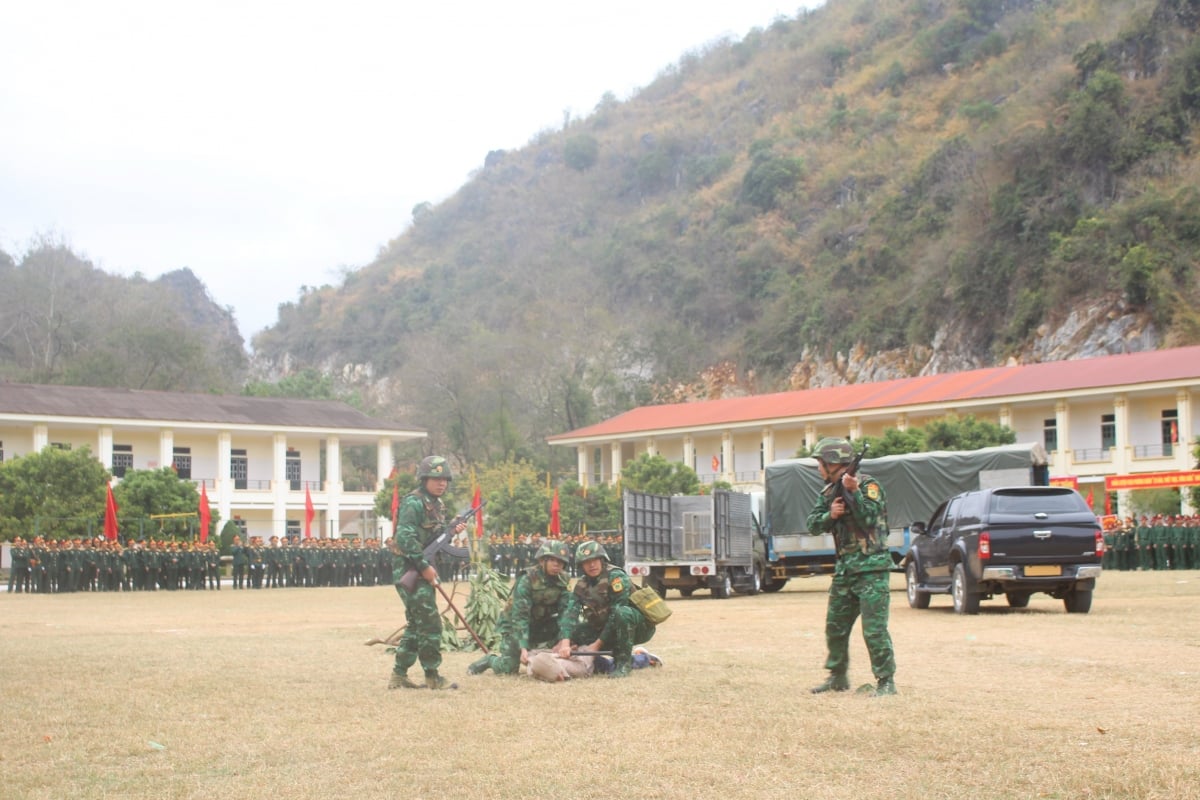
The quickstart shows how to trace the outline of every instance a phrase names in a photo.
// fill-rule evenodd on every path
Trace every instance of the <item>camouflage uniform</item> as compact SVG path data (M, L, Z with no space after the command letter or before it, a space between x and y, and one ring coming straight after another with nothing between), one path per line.
M539 552L539 563L527 569L518 576L511 595L498 621L498 631L502 637L499 652L487 655L473 663L468 670L473 674L479 674L489 668L500 674L515 674L520 670L522 650L553 647L562 637L559 630L570 599L569 578L566 569L569 564L565 543L548 543ZM544 563L550 558L562 562L563 570L556 575L549 575Z
M588 645L598 640L613 653L614 676L627 676L632 666L632 646L650 641L656 629L631 602L632 585L629 577L623 570L604 561L598 576L593 577L584 574L577 580L560 624L560 638L569 638L572 644ZM598 542L586 541L577 548L575 560L580 567L593 557L605 559L604 549Z
M820 495L806 522L811 534L832 534L838 555L829 593L825 630L828 654L825 664L831 678L813 691L842 690L849 688L847 673L849 664L848 643L855 620L861 615L863 636L880 693L894 693L895 658L888 627L890 595L889 577L892 561L887 546L886 497L880 484L868 475L858 474L859 488L851 495L847 492L847 511L835 521L829 513L835 492ZM817 444L818 458L830 465L849 464L853 457L849 441L828 438ZM848 450L839 461L820 455L831 452L822 446Z
M391 687L417 688L406 677L408 669L419 660L430 688L441 688L438 670L442 661L441 647L442 621L438 610L435 587L419 575L431 566L424 556L424 548L434 540L446 521L446 511L442 499L429 493L427 479L441 473L450 478L448 465L440 457L426 457L417 472L420 487L403 498L397 511L395 522L395 555L393 569L393 583L404 604L407 624L396 648ZM410 590L400 582L411 569L419 573Z

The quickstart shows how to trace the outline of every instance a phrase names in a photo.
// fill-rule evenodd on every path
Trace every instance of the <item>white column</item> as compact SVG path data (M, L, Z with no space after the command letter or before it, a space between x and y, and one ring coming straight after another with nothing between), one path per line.
M999 425L1004 427L1013 428L1012 421L1012 409L1010 405L1005 404L1000 407L999 414Z
M622 456L621 443L618 441L610 443L610 453L612 473L612 483L615 484L619 479L622 467Z
M286 477L287 435L277 432L273 437L272 480L272 535L277 536L282 540L286 535L287 506L290 484Z
M583 445L576 446L577 466L577 479L581 486L585 488L589 487L589 481L590 475L588 454L590 451L590 447Z
M649 457L652 457L658 454L658 452L655 438L651 437L646 441L646 452Z
M217 467L216 488L218 496L218 510L222 521L228 521L233 518L232 511L233 484L231 478L231 464L232 436L230 432L219 432L217 439Z
M172 467L173 463L174 438L172 429L162 429L159 434L159 468Z
M818 440L816 426L810 422L805 425L804 442L805 447L808 451L812 449Z
M1067 400L1061 399L1056 402L1055 410L1057 442L1058 447L1057 454L1053 457L1052 474L1065 475L1073 474L1073 454L1070 442L1070 412Z
M899 413L896 418L896 428L900 431L907 431L909 424L909 416L905 413Z
M861 436L861 420L856 417L850 419L848 430L848 438L852 441L857 441Z
M31 452L36 453L41 452L49 443L48 426L44 424L34 424L32 432Z
M113 442L113 431L111 427L107 426L101 426L98 431L98 439L97 454L98 458L104 467L111 472L112 466Z
M330 436L326 441L326 466L325 499L323 510L322 504L314 500L314 509L316 513L314 523L320 520L324 511L324 531L330 536L340 535L340 500L343 489L342 470L340 452L340 439L336 436Z
M1129 412L1127 399L1125 395L1116 395L1114 399L1115 443L1112 460L1112 465L1115 475L1128 474L1132 463L1129 430Z
M378 440L377 445L377 472L376 491L381 490L395 467L390 438L383 437Z
M691 469L695 470L695 447L693 438L690 434L686 434L683 440L683 461L684 465Z
M732 434L729 430L722 432L721 451L722 468L721 477L732 481L736 474L734 459L735 459Z

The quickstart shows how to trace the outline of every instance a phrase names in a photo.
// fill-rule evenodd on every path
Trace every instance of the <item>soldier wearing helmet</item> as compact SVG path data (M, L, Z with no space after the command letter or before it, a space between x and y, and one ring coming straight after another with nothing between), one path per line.
M561 640L555 652L559 657L568 657L572 642L587 650L612 649L614 664L610 677L626 677L633 666L632 648L651 639L656 629L631 602L632 585L628 575L620 568L609 563L604 547L596 540L586 540L576 548L575 560L583 575L576 581L561 627Z
M537 564L527 568L518 575L508 602L499 618L497 629L501 636L501 643L498 651L477 660L468 667L469 674L478 675L490 668L498 674L516 674L522 665L529 665L530 649L554 647L561 641L559 631L569 598L569 552L566 544L558 540L546 540L536 554Z
M831 672L826 680L812 689L813 693L848 690L849 639L855 621L861 614L863 634L877 686L866 688L878 696L896 694L894 681L895 661L888 625L890 596L889 575L892 564L886 541L888 532L885 495L881 485L867 474L851 474L850 469L855 460L853 445L844 438L823 438L816 444L813 453L826 486L806 520L809 533L816 535L832 534L837 552L837 560L828 598L825 633L828 652L825 667Z
M395 661L388 688L420 688L443 689L456 687L438 674L441 661L442 620L437 608L435 586L438 581L437 570L424 557L424 548L435 539L447 521L445 506L442 499L452 479L449 463L442 456L426 456L419 464L416 477L420 486L405 496L398 507L395 521L393 581L405 607L407 625L395 651ZM408 678L406 671L419 660L424 673L424 683L417 683ZM416 572L423 580L401 581L407 572ZM466 528L465 523L459 523L454 531L460 532Z

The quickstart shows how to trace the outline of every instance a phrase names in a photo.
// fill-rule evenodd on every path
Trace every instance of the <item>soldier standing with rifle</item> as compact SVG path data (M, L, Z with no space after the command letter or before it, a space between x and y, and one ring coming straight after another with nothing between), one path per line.
M435 589L438 579L436 570L425 557L424 548L437 537L446 522L446 511L442 499L452 478L448 462L441 456L428 456L419 463L417 474L419 487L404 497L398 508L395 521L393 581L405 607L407 624L395 651L395 662L388 688L417 688L444 689L457 687L437 673L442 660L441 651L442 622L437 606ZM419 659L426 681L421 685L408 678L407 671ZM461 532L466 526L465 521L455 524L454 532Z
M811 534L832 534L837 552L837 561L829 592L825 631L828 653L825 665L831 674L824 682L812 689L813 693L848 690L848 643L853 624L861 613L863 637L867 647L877 685L873 691L875 695L896 695L894 654L888 627L890 595L889 574L892 564L886 541L888 532L885 495L881 486L870 476L856 474L865 449L856 456L849 441L842 438L825 438L817 443L814 453L821 476L827 483L806 521Z

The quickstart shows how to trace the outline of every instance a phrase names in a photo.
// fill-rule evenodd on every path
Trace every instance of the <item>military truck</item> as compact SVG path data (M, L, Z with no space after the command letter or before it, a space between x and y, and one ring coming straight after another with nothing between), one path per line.
M707 589L716 598L727 598L734 593L755 594L760 590L766 570L765 544L752 511L752 502L748 494L724 490L698 496L663 496L626 490L623 494L625 569L631 576L640 577L664 596L667 590L675 589L688 598L698 589Z
M896 570L901 571L912 539L909 526L914 521L927 521L945 500L961 492L1005 486L1048 484L1047 453L1039 443L993 446L971 451L936 451L862 459L860 470L877 479L885 491L890 529L888 544ZM832 573L837 559L831 535L809 535L806 521L824 485L813 458L780 460L767 465L764 496L763 529L767 551L767 568L761 590L778 592L790 578Z

